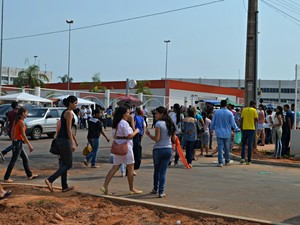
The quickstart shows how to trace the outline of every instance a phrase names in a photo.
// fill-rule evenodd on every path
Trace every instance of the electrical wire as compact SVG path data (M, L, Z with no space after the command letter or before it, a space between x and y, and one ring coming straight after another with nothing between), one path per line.
M243 5L246 12L248 13L248 11L245 4L245 0L243 0Z
M265 0L261 0L261 2L265 3L268 6L279 13L283 16L285 17L296 24L298 26L300 26L300 20L293 16L292 16L289 14L278 8L270 3L266 2Z
M75 28L70 29L73 31L76 30L80 30L92 28L102 26L108 25L125 22L133 20L143 19L144 18L156 16L181 11L199 7L205 6L218 3L225 1L226 0L217 0L213 1L196 5L180 8L166 11L140 16L123 19L97 24L86 26ZM60 33L69 32L69 29L65 29L63 30L55 31L42 33L36 34L27 35L15 37L8 38L4 38L5 41L12 40L28 38L34 37L41 36L56 34Z
M275 0L277 1L271 0L268 1L273 2L273 4L276 4L283 8L284 8L292 12L300 15L300 10L296 8L293 6L291 6L288 2L288 4L285 2L280 2L280 0Z

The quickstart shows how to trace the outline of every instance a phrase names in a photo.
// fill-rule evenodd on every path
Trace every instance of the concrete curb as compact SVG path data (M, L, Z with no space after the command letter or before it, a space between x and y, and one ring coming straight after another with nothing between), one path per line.
M295 164L283 163L269 162L271 161L262 160L252 159L252 163L264 165L268 165L277 166L285 167L300 168L300 164ZM238 161L240 161L241 157L233 154L230 154L231 159Z
M142 206L149 209L154 209L161 210L168 213L180 213L188 216L195 217L217 217L222 218L230 222L230 220L241 220L247 222L255 222L264 225L270 224L277 225L290 225L290 224L258 219L239 216L228 214L210 212L210 211L199 210L182 207L170 205L159 203L155 203L138 200L121 197L112 196L97 194L93 194L86 192L74 191L77 193L82 194L86 194L104 198L113 202L117 203L121 205L126 205L130 204L135 205ZM6 186L19 185L36 187L43 188L47 188L47 185L39 185L24 183L0 183ZM61 190L61 188L53 187L55 189Z

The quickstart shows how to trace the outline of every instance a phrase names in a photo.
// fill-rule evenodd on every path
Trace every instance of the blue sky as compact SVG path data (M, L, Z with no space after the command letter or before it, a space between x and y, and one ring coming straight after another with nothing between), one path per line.
M218 3L162 15L86 29L72 31L71 44L71 75L76 82L83 81L90 81L93 74L100 72L102 81L126 80L126 78L141 80L146 79L160 79L164 77L165 71L165 45L164 40L172 40L169 44L168 65L168 77L177 78L181 77L192 78L244 78L245 68L247 14L246 9L248 4L247 0L225 0ZM71 28L76 28L144 15L211 2L215 0L153 0L149 1L141 0L113 0L109 1L91 0L87 1L71 0L29 0L25 1L9 0L4 0L4 39L21 36L68 29L65 19L71 19L75 21ZM295 64L300 64L300 47L299 43L300 29L300 23L296 24L287 19L259 0L259 79L294 79ZM3 66L26 68L25 59L29 60L30 64L34 63L34 56L38 55L37 62L42 70L46 69L54 73L54 82L58 81L57 76L62 76L67 73L68 47L68 32L13 40L5 40L3 44ZM274 0L264 0L274 5Z

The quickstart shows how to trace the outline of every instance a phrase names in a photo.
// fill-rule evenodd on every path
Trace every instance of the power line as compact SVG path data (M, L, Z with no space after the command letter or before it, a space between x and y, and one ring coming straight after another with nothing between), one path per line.
M101 26L109 25L128 21L141 19L165 14L176 12L190 9L200 7L209 5L222 2L226 0L214 0L216 1L209 2L191 6L175 9L151 14L124 19L113 21L97 24L86 26L75 28L70 29L72 30L72 31L77 30L87 29L96 27ZM70 30L68 29L64 29L66 30L63 30L48 32L36 34L27 35L15 37L8 38L2 39L6 41L9 40L13 40L27 38L41 36L50 35L60 33L67 32Z
M268 1L273 2L273 4L276 4L282 7L283 8L284 8L294 13L299 14L300 14L300 10L295 7L291 5L289 4L291 3L281 2L279 1L281 0L275 0L277 1L271 0Z
M297 26L300 26L300 20L293 16L292 16L289 14L280 9L269 3L263 0L260 0L264 3L279 13L290 20L290 21L294 22Z

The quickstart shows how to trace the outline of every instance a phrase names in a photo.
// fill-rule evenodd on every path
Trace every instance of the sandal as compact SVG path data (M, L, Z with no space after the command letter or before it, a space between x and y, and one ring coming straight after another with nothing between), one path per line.
M1 198L0 196L0 200L2 200L8 197L9 197L12 192L13 191L10 190L6 191L6 192Z

